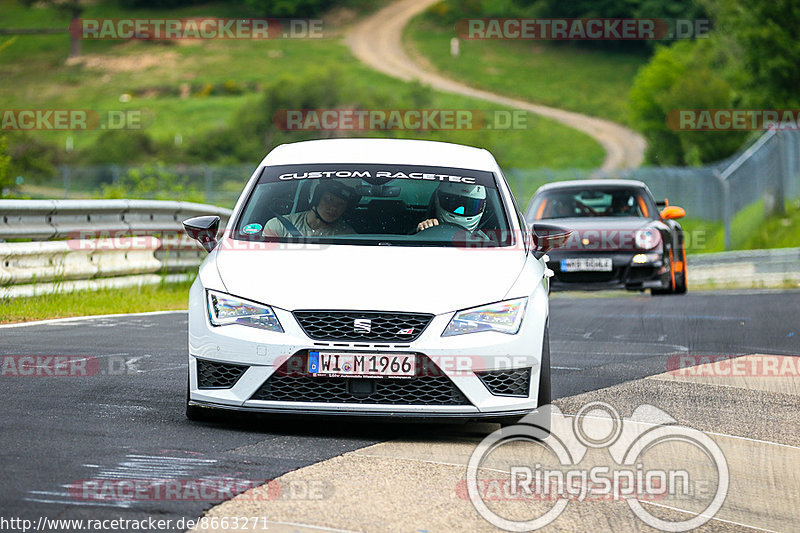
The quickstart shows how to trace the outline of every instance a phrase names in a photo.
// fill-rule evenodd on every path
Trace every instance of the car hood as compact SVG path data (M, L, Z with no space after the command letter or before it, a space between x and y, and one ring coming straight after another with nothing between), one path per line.
M631 230L642 229L652 225L654 221L653 219L641 217L573 217L569 218L549 219L540 222L553 224L579 232L589 230L605 229L626 230Z
M603 250L603 251L626 250L639 250L635 237L638 230L649 229L659 231L662 225L653 219L638 217L577 217L570 218L547 220L542 222L552 223L571 230L573 232L563 246L553 251L550 255L555 256L571 253L576 251L587 252Z
M216 265L228 293L287 310L312 309L346 309L441 313L467 308L503 299L522 270L526 257L524 250L508 248L474 249L423 247L334 245L317 247L280 244L281 249L263 250L220 250L216 257Z

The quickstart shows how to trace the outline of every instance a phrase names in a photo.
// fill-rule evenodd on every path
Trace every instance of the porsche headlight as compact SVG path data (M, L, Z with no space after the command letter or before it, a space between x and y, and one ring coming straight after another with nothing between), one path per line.
M654 229L645 229L636 231L635 236L635 244L640 249L649 250L655 247L660 241L660 233Z
M520 329L527 302L527 297L495 303L457 312L441 336L450 336L487 331L495 331L508 334L516 334Z
M268 306L251 302L226 294L207 290L207 302L209 318L212 325L219 326L234 324L245 325L278 332L284 332L273 310Z

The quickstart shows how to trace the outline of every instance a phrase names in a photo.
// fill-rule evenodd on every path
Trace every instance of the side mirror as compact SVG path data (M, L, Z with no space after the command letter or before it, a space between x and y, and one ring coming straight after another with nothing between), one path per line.
M534 223L532 227L533 232L532 236L534 241L534 255L539 258L550 250L564 245L572 234L572 230L567 229L563 227L550 224L538 223Z
M216 236L218 231L220 220L220 216L201 216L192 218L183 221L183 227L187 234L193 239L197 240L204 248L207 252L211 252L217 244Z
M665 220L670 219L676 219L684 217L686 213L684 209L680 207L676 206L667 206L660 212L660 216Z

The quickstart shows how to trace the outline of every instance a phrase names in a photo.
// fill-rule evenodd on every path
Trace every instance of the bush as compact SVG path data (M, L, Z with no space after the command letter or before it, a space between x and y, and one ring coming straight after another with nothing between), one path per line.
M7 136L8 147L7 152L10 159L7 172L14 180L18 175L35 180L52 177L57 173L56 167L60 164L67 162L67 156L55 144L46 142L25 132L15 132Z
M167 170L163 163L147 164L139 168L130 169L125 175L121 177L118 183L110 185L102 184L103 197L109 199L132 198L140 198L164 200L172 200L179 199L183 201L198 202L204 202L204 195L199 188L190 182L190 178L186 176L179 176Z
M418 83L411 84L399 92L378 92L368 87L358 87L334 69L304 77L286 76L278 79L264 89L261 98L254 103L247 103L236 113L230 126L201 134L186 143L186 153L190 161L230 164L241 162L251 162L262 157L270 148L282 143L337 136L337 131L284 131L276 121L276 114L284 110L341 109L372 109L423 108L430 105L432 98L432 90ZM403 132L364 132L364 134L374 136L402 136Z
M14 176L8 173L10 161L10 156L7 155L7 141L5 135L0 135L0 199L13 191L15 180Z
M668 128L666 119L670 111L682 109L723 109L736 107L739 103L737 94L721 72L725 72L726 58L717 56L719 44L712 39L695 41L682 41L667 47L659 47L650 62L639 71L630 94L632 118L633 125L646 136L648 143L646 158L649 163L660 165L698 165L719 160L734 153L747 137L745 132L679 131Z
M90 164L104 164L126 162L142 162L155 156L157 150L154 142L148 134L139 130L106 130L100 134L94 144L80 154L80 159L84 162Z

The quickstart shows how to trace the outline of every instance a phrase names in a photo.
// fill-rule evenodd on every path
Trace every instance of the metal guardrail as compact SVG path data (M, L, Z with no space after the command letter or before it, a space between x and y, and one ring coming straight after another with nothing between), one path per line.
M16 297L79 289L130 286L163 281L165 272L169 280L186 279L180 273L195 269L206 255L198 243L183 235L181 222L186 218L207 214L219 215L224 226L231 214L230 210L208 205L181 202L134 200L0 200L0 239L33 239L28 242L0 242L0 297ZM744 287L800 285L800 248L753 250L688 256L689 284L697 286ZM145 236L129 239L117 237L132 234Z
M690 289L692 285L742 288L800 286L800 248L782 248L784 249L749 250L693 255L687 256L687 271Z
M165 231L182 231L181 223L184 219L205 214L218 215L226 222L232 210L209 205L176 201L134 200L0 200L0 240L19 239L44 240L74 237L81 233L102 232L113 233L127 231L147 234Z
M164 273L186 272L198 266L206 254L200 245L183 234L182 220L201 215L219 215L224 227L232 211L218 207L185 202L137 200L0 200L0 240L27 240L27 242L0 242L0 297L16 297L87 288L117 287L160 282Z

